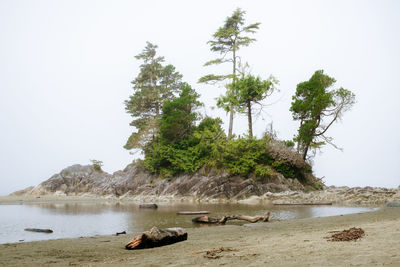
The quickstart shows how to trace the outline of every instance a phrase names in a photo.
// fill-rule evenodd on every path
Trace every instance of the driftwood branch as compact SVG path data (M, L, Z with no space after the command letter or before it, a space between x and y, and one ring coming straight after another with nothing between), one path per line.
M238 215L234 215L224 216L221 218L212 218L208 216L202 216L194 218L191 220L195 223L217 224L224 224L229 220L244 220L253 223L260 221L265 222L269 221L270 213L271 212L267 212L264 216L256 216Z
M49 229L45 229L31 228L27 228L23 230L33 232L50 233L53 233L53 230Z
M129 250L138 249L150 248L162 246L171 244L182 241L187 240L187 231L182 228L176 228L158 229L157 227L153 227L150 231L146 231L133 239L124 247Z

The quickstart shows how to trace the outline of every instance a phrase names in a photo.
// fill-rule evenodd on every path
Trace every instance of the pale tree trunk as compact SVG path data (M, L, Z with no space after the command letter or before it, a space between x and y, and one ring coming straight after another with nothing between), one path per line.
M233 116L234 118L233 109L233 105L230 105L230 111L229 122L228 139L232 136L233 132ZM236 82L235 81L236 73L236 50L234 46L233 51L233 73L234 77L232 83ZM234 85L231 90L232 94L234 94Z
M248 119L249 135L251 137L253 137L252 122L251 104L251 103L249 100L247 104L248 114Z

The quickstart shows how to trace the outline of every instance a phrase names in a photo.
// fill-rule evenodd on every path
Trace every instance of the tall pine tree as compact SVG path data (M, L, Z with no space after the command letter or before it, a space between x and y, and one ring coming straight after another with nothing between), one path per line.
M129 99L125 101L125 110L134 118L130 125L135 127L137 130L130 135L124 148L129 149L139 149L144 150L146 146L152 139L158 128L158 120L161 116L161 112L165 101L173 99L175 95L179 93L181 85L181 81L182 75L176 71L174 66L170 65L163 66L164 57L157 56L157 50L158 46L147 42L146 48L135 58L143 61L140 67L140 71L137 77L132 81L134 93Z
M234 11L232 15L226 19L225 24L214 33L213 40L209 41L211 51L221 54L220 57L205 63L205 66L216 64L231 63L232 65L232 73L225 75L220 75L210 74L200 78L198 82L213 83L227 79L232 79L232 83L234 83L236 78L238 65L238 60L237 51L242 47L247 46L256 40L245 35L248 33L255 33L261 23L256 23L245 26L245 19L244 18L245 12L238 8ZM229 110L230 114L229 121L228 137L232 136L233 128L233 106L231 106ZM233 88L230 93L234 94Z

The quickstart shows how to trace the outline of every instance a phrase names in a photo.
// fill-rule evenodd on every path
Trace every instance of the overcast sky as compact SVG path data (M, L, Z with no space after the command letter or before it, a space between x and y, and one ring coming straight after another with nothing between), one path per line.
M272 73L280 82L280 93L271 98L265 113L255 121L255 133L260 137L271 120L281 139L291 139L298 129L298 122L294 122L289 111L291 99L298 83L309 79L316 70L321 69L337 80L336 84L354 92L357 101L353 109L344 115L342 122L335 124L328 133L344 151L324 147L314 160L314 173L329 185L396 187L400 185L400 85L400 1L233 1L80 1L69 0L65 1L0 0L0 196L32 185L36 185L71 164L89 164L91 159L103 160L105 171L112 172L122 169L135 158L122 148L133 129L129 125L131 119L125 111L123 102L133 93L130 82L137 76L140 63L133 57L141 52L147 41L157 44L159 54L165 57L167 63L173 64L189 83L202 95L201 99L207 106L201 113L228 119L224 111L211 109L215 104L215 97L223 93L223 87L196 84L200 76L213 72L223 72L229 68L202 67L204 63L216 56L210 52L207 42L228 16L238 7L245 9L247 23L261 22L260 30L254 36L257 42L239 52L242 59L250 64L252 73L266 78ZM241 135L247 131L246 117L237 116L234 122L234 132Z

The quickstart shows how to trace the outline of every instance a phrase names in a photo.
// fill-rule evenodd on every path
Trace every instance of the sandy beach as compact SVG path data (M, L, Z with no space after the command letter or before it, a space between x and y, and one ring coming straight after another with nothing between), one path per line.
M124 247L137 233L118 236L100 236L80 238L6 244L0 245L0 266L69 266L73 265L84 266L221 266L225 265L234 266L350 266L356 265L371 266L399 266L400 260L400 208L383 208L378 211L340 216L286 221L276 221L235 226L231 225L193 228L188 229L188 240L168 246L143 250L127 251ZM362 227L367 235L358 241L342 242L329 242L325 237L332 234L328 232L347 229L353 227ZM220 249L224 250L207 256L207 251Z

